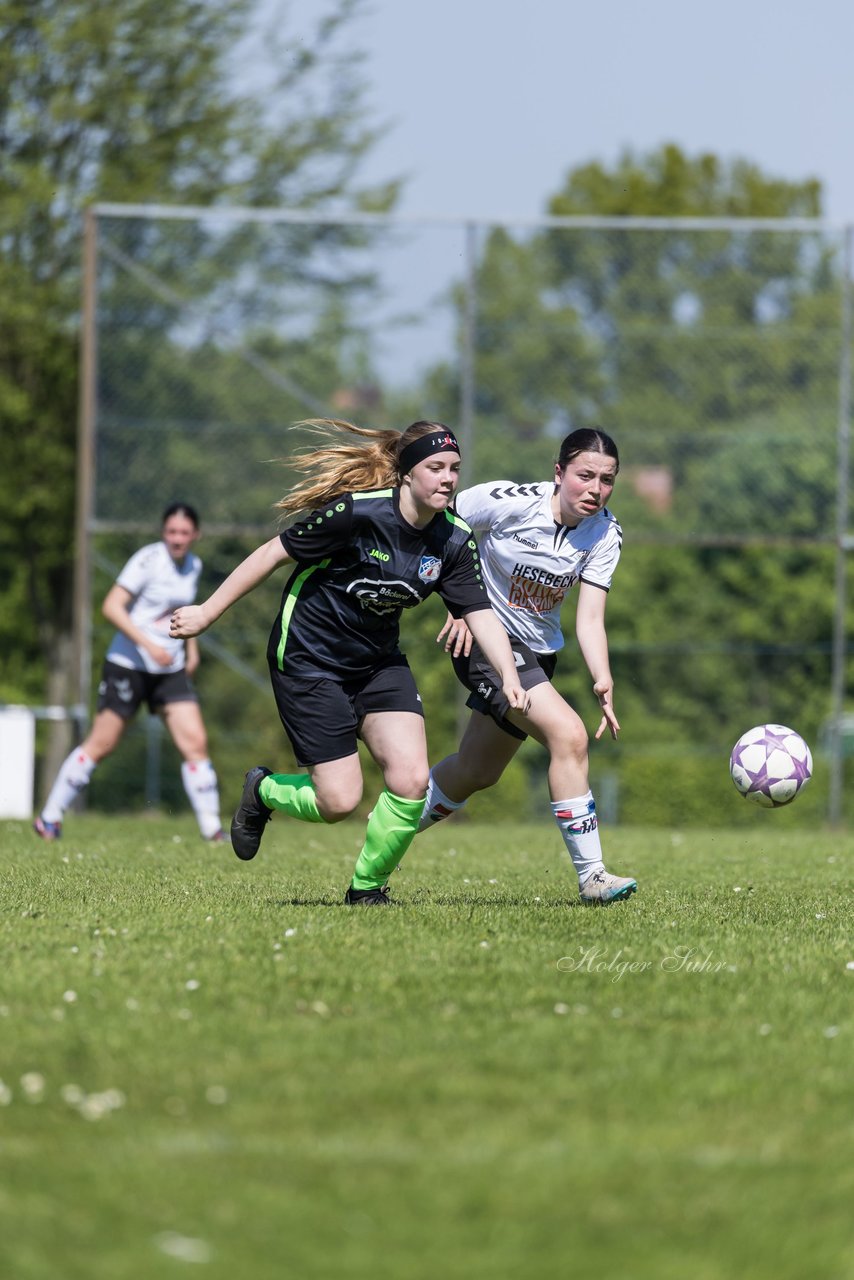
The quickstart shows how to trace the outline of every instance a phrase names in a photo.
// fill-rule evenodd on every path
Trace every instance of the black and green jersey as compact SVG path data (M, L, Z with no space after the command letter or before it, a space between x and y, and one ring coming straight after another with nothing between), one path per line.
M400 514L398 489L343 494L280 534L284 549L297 561L284 589L280 611L271 633L268 657L277 668L346 679L366 672L397 652L401 611L418 605L436 591L456 617L490 607L482 577L477 545L469 526L451 511L441 512L423 529L415 529Z

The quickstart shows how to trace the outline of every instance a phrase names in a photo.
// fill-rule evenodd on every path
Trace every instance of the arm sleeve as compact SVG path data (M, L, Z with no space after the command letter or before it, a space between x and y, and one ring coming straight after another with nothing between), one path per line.
M280 539L285 550L294 560L306 563L318 563L333 553L346 547L350 544L353 521L353 495L346 494L333 500L328 504L313 511L304 518L296 522L280 534Z
M510 482L492 481L465 489L455 497L454 508L461 517L474 531L483 531L492 527L496 519L497 507L493 491L502 487L506 488Z
M478 550L474 537L470 535L465 541L460 543L439 582L438 591L450 613L457 618L480 609L489 608L490 603L482 575Z
M618 525L614 524L608 526L603 537L592 550L580 574L580 580L585 583L609 590L614 572L619 561L622 543L622 535Z
M115 583L127 591L135 598L141 594L147 582L152 565L155 559L157 547L142 547L130 557L116 578Z

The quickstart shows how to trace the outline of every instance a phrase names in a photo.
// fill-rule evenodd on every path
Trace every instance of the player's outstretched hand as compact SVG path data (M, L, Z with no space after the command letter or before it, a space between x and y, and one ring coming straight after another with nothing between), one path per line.
M449 613L445 623L437 637L437 643L445 642L444 647L446 652L450 653L453 657L466 656L470 654L473 640L472 633L463 619L456 619Z
M609 683L597 683L593 687L602 709L602 718L594 736L596 740L601 738L606 729L610 732L612 738L616 739L620 730L620 726L613 709L612 700L613 685Z
M189 638L197 636L205 630L207 626L202 606L198 605L188 605L176 609L171 616L170 623L170 635L174 638Z

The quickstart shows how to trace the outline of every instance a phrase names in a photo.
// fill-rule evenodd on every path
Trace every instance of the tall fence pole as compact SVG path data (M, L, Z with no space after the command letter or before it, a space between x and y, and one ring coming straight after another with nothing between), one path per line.
M80 340L78 440L76 488L75 563L73 601L73 616L75 667L75 688L81 719L85 719L88 706L91 676L91 605L92 573L90 549L90 535L94 486L96 403L96 305L97 222L94 208L88 208L84 216L84 228L81 335Z
M471 483L473 472L474 427L476 384L475 370L476 348L477 286L477 225L468 221L464 228L464 282L463 325L461 338L459 422L457 432L461 450L461 460L459 489L464 488ZM458 734L462 735L467 719L466 692L463 686L456 682L456 715Z
M854 228L847 226L843 233L841 312L841 345L839 367L838 464L835 577L834 592L835 601L832 648L832 693L830 755L830 774L828 820L833 827L842 822L843 808L844 755L843 721L847 680L847 648L846 625L847 601L847 554L852 542L849 535L849 505L850 427L852 396L851 380L852 304L852 239Z
M465 264L463 328L460 358L460 406L459 439L462 451L460 489L471 483L473 463L474 430L476 330L477 294L476 256L477 248L477 225L469 221L465 226L465 238L464 257Z

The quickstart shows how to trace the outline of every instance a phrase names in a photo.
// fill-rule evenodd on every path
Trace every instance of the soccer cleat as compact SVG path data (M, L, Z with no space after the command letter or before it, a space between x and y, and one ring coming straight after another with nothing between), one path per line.
M344 902L348 905L376 906L381 905L390 905L388 885L361 890L357 889L351 884L345 895Z
M41 816L37 816L33 823L33 829L37 835L46 841L51 842L60 839L62 834L62 826L61 822L51 822L44 820Z
M258 795L258 786L263 779L271 774L271 770L262 766L256 766L247 771L240 804L233 817L230 830L232 848L237 856L244 860L251 860L257 854L265 826L272 815L272 810L265 805Z
M618 877L603 870L591 874L580 889L581 901L587 905L606 905L612 902L624 900L633 895L637 889L637 883L634 879Z

